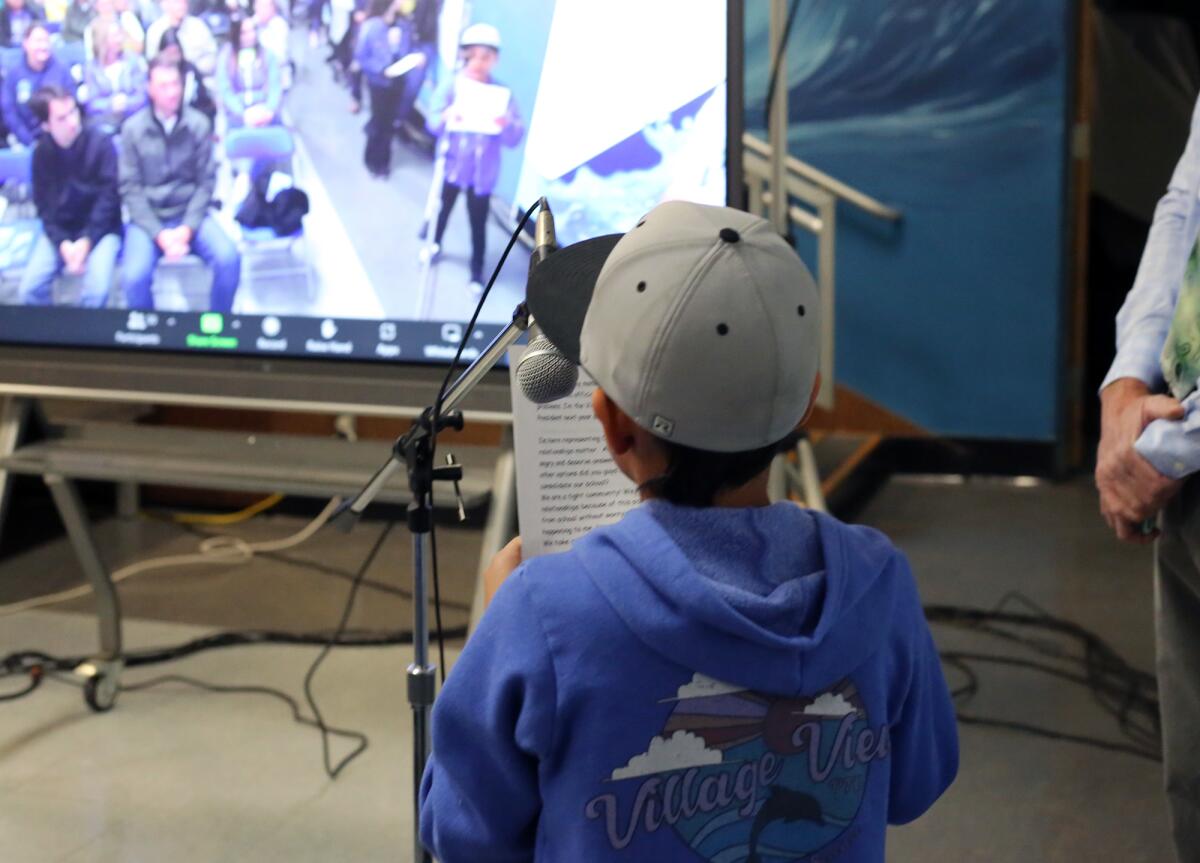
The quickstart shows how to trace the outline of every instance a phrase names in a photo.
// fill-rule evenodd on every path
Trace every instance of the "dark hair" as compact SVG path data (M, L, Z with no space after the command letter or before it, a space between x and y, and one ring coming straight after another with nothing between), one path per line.
M181 55L184 54L183 47L177 27L171 27L164 30L161 35L158 47L158 51L160 52L169 47L175 46L180 48Z
M667 455L668 465L663 474L643 483L639 490L648 490L655 496L676 505L699 508L711 506L718 493L740 487L767 469L776 455L794 446L798 436L794 432L780 442L755 450L732 453L715 452L693 448L659 439L659 443Z
M48 122L51 102L69 99L77 105L78 103L74 92L57 85L47 85L40 88L33 94L28 103L30 108L40 123Z
M367 17L371 18L376 17L382 17L394 4L395 0L370 0Z
M171 69L177 72L181 80L184 78L184 66L182 62L174 62L165 57L160 53L153 58L148 65L147 76L148 81L151 77L156 69Z
M49 29L44 21L40 20L34 20L28 27L22 39L22 42L26 42L36 30L41 30L48 35L50 35Z
M252 25L256 26L256 22L252 22L252 16L238 14L231 18L228 36L228 40L230 48L228 61L231 74L237 67L237 56L241 49L241 41L242 29L247 20L251 20ZM261 60L264 50L260 42L256 41L254 52Z

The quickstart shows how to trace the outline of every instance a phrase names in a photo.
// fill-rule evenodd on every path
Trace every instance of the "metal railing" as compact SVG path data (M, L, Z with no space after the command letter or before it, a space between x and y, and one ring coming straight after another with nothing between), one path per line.
M783 161L783 184L787 200L786 216L789 223L817 237L817 281L820 297L821 327L821 386L817 402L820 407L831 411L834 404L835 380L835 349L837 210L839 202L844 201L873 216L894 223L903 219L903 213L789 155ZM748 133L744 135L743 173L748 191L748 210L768 218L774 206L774 186L780 167L772 158L773 150L769 144Z

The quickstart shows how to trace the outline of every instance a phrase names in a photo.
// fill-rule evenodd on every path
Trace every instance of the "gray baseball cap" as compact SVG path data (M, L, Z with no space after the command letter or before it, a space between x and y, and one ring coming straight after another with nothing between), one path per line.
M805 264L767 221L739 210L680 202L660 204L626 234L595 238L559 250L531 273L527 302L542 330L567 357L583 367L635 422L656 436L685 446L716 452L739 452L762 448L782 440L798 426L808 408L819 365L818 290Z

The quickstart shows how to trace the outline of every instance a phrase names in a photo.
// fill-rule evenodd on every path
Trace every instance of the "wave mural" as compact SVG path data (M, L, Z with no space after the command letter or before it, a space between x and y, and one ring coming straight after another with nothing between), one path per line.
M839 225L838 380L934 432L966 437L1050 440L1057 438L1063 266L1069 3L1065 0L808 0L800 5L787 57L791 153L905 211L904 225L891 229L845 209ZM770 60L767 2L747 3L746 126L762 133Z

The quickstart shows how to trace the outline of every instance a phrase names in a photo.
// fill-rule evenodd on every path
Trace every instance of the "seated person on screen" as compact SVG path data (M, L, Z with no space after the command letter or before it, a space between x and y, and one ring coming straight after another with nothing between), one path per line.
M209 213L215 181L212 126L207 117L183 104L183 82L179 66L160 56L150 62L148 91L150 104L125 122L120 139L120 190L129 214L122 268L123 289L129 309L155 309L152 287L154 272L160 259L178 260L191 253L201 257L212 270L212 291L208 311L230 312L240 279L240 257L235 245Z
M178 42L187 61L193 64L202 78L210 78L215 72L218 47L211 31L203 20L189 13L189 0L161 0L162 15L148 26L146 34L147 59L153 59L160 49L160 45L164 32L170 29L178 30Z
M253 15L257 29L259 43L273 56L280 67L283 86L287 89L289 82L288 67L290 55L289 44L289 27L287 21L279 11L276 0L256 0L253 4Z
M119 10L127 10L135 16L145 29L161 15L161 8L156 0L117 0L116 5Z
M23 274L19 291L23 305L52 305L52 284L60 273L83 276L79 307L101 308L107 305L121 242L122 229L116 154L111 138L99 130L85 128L73 90L50 86L38 90L30 100L31 109L40 120L45 134L39 139L32 156L32 194L43 227Z
M143 108L147 102L146 86L147 82L146 65L142 56L127 50L128 41L126 31L114 18L97 17L90 30L96 51L89 64L86 75L87 111L89 123L111 134L115 134L127 118Z
M136 15L130 10L127 2L118 5L117 0L96 0L96 15L85 31L84 40L85 53L89 60L97 54L96 34L106 32L108 26L117 25L123 33L123 46L126 53L140 55L144 54L145 44L145 30Z
M276 123L282 100L282 92L279 62L259 43L256 19L252 17L234 19L231 24L228 43L223 49L217 65L217 92L229 128L260 127Z
M0 47L15 47L21 44L28 29L35 21L45 21L45 15L40 5L32 0L6 0L0 10Z
M179 65L182 71L184 84L184 104L201 112L211 121L215 121L217 113L216 104L205 81L196 68L186 57L176 29L171 28L164 31L158 45L159 56Z
M770 504L767 486L772 459L806 417L818 390L819 332L817 286L791 247L764 220L733 209L670 202L657 208L623 238L608 237L560 250L533 273L566 302L559 318L548 304L537 321L598 383L591 400L612 460L639 491L643 502L615 524L593 530L564 552L521 561L519 540L500 553L486 575L496 595L447 680L432 714L432 752L421 786L420 836L441 863L476 861L768 861L834 859L847 863L881 863L887 825L914 820L932 805L956 777L958 748L954 708L913 577L904 556L882 534L785 502Z
M5 72L0 98L5 124L21 146L32 146L42 131L42 124L29 105L33 93L45 86L56 86L74 93L75 83L68 69L52 53L50 36L43 22L34 22L27 31L23 43L23 55L20 61Z
M496 85L492 73L498 61L501 43L498 31L489 24L473 24L463 32L461 40L461 71L438 100L429 122L430 131L444 138L445 166L440 209L432 245L423 247L421 253L422 263L437 259L448 221L461 193L466 192L472 243L469 290L475 297L481 293L486 252L487 217L490 210L491 196L499 177L502 147L517 147L525 133L516 101L510 92L506 108L501 109L498 116L474 117L467 115L483 106L459 98L459 90L470 90L478 85Z
M96 6L94 0L72 0L66 9L60 32L60 38L65 42L81 42L85 37L86 30L96 15Z

